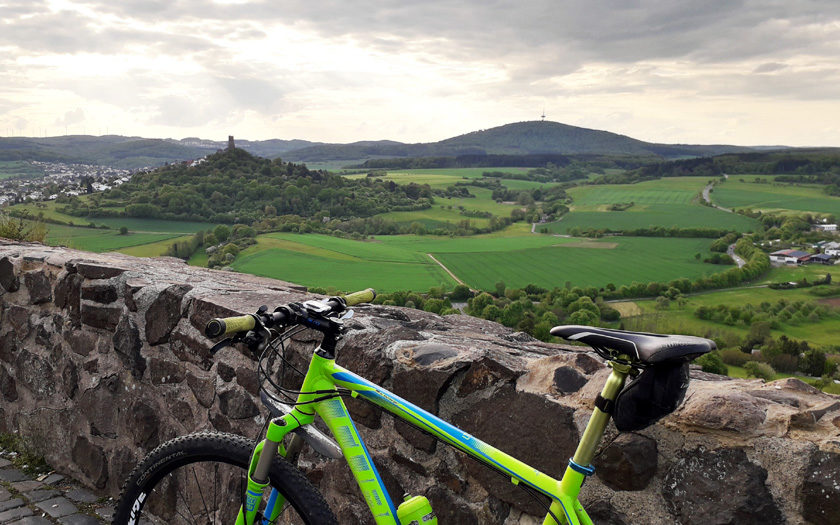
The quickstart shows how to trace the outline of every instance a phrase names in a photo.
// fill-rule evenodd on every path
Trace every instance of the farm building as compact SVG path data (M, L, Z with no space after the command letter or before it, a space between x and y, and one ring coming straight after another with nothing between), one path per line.
M807 263L817 263L821 264L830 265L834 264L834 257L830 255L826 254L814 254L807 259Z
M828 242L823 247L823 253L836 257L840 256L840 242Z
M782 250L771 253L770 258L771 262L790 264L802 264L806 262L811 255L803 251L790 249L786 250Z
M818 231L832 232L836 232L838 228L837 224L816 224L815 226L814 224L814 229Z

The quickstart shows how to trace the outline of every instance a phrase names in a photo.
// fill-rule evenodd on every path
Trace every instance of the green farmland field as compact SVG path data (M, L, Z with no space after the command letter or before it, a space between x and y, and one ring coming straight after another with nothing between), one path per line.
M428 258L417 252L383 243L354 241L318 235L270 234L259 236L257 245L246 249L232 265L238 271L280 279L308 286L333 287L346 291L372 287L383 292L409 289L421 291L443 284L454 286L454 282L445 271Z
M463 182L469 179L481 179L484 172L490 172L494 171L523 174L528 172L531 168L443 168L437 169L395 170L387 170L387 175L378 178L402 184L408 184L412 182L419 184L427 184L433 188L445 188L459 182ZM520 181L516 179L503 179L501 184L513 188L512 183L524 183L528 185L522 187L535 187L541 183L526 181ZM347 175L348 178L357 179L365 178L366 174Z
M840 215L840 198L827 195L823 190L824 186L814 185L799 185L776 183L765 183L761 184L753 182L757 177L753 176L733 176L724 182L717 184L714 190L711 194L711 198L714 203L727 208L749 208L765 211L786 211L826 213ZM773 181L771 177L761 177L762 180Z
M642 313L641 317L624 319L625 327L632 330L646 330L712 337L719 337L732 334L742 338L748 334L748 328L742 325L732 326L694 317L694 311L701 306L713 307L720 304L743 306L747 304L757 305L764 301L774 303L780 300L811 302L836 307L838 300L820 298L809 293L809 289L775 290L764 287L755 287L708 292L689 297L684 307L680 308L674 303L666 310L658 310L653 300L635 301ZM812 323L805 323L800 325L782 324L779 329L771 331L776 338L782 334L820 346L835 346L840 340L840 321L837 316Z
M708 255L709 241L704 239L674 239L615 237L608 240L571 242L548 247L514 250L498 250L475 253L435 253L436 258L472 287L491 291L497 281L504 281L508 287L520 288L530 283L548 288L563 286L567 280L577 286L591 286L602 287L609 283L619 286L634 282L667 281L682 277L694 278L721 271L724 267L705 264L695 259L694 254Z
M179 221L124 217L79 217L61 213L57 208L61 206L53 201L22 204L11 207L12 210L27 210L31 216L36 217L40 214L46 219L83 226L93 222L98 226L103 225L113 229L118 229L124 226L131 231L140 232L185 234L211 229L216 225L211 223Z
M15 178L25 178L43 176L45 172L41 168L27 161L0 161L0 179Z
M47 224L48 232L45 240L46 244L66 246L72 248L94 252L116 251L124 248L150 244L175 238L179 234L169 233L130 233L126 235L120 235L118 231L114 230L64 226L63 225Z
M704 227L750 231L758 224L753 219L719 210L699 204L699 195L708 181L699 177L678 177L661 179L634 184L581 186L567 190L573 200L570 212L559 221L542 226L556 233L566 233L574 227L617 230L643 228L654 226L687 228L694 227ZM608 211L610 204L631 203L635 204L625 211Z
M311 286L331 286L346 290L371 286L384 292L408 289L423 290L443 284L452 287L456 282L427 255L433 255L469 286L479 289L493 290L497 281L503 281L510 287L523 287L530 283L549 288L564 285L566 281L582 286L620 285L654 280L666 281L682 277L690 278L721 271L724 267L701 263L695 257L695 253L708 254L708 239L616 238L598 241L529 234L511 236L498 234L461 238L422 236L381 236L372 241L355 241L321 235L277 234L260 235L258 245L245 250L232 264L236 270L280 279Z

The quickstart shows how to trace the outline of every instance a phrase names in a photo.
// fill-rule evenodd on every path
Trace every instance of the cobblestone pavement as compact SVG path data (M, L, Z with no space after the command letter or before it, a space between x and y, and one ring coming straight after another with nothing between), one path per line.
M14 467L8 459L0 456L0 525L50 525L54 524L69 525L100 525L110 522L113 509L113 500L103 500L81 486L78 482L56 473L50 473L39 475L30 475Z

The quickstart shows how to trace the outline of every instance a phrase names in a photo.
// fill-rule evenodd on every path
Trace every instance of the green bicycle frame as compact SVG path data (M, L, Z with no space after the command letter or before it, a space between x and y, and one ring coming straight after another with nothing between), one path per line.
M591 462L609 419L609 414L595 408L574 455L561 480L555 479L478 439L392 393L337 365L334 358L315 352L305 378L297 404L292 412L271 422L265 440L256 449L249 474L245 513L241 511L236 525L253 525L258 504L267 485L264 478L269 461L263 458L265 467L260 467L260 458L265 452L286 454L281 442L287 434L300 426L313 423L316 414L322 418L337 442L378 525L400 525L394 504L341 398L324 394L340 388L349 390L353 397L360 397L508 476L513 484L522 484L551 499L550 513L546 515L542 525L560 525L551 517L552 513L566 525L593 525L578 499L579 492L586 477L592 473ZM607 400L614 400L623 387L631 367L612 362L612 372L600 395ZM275 519L284 505L274 490L267 506L267 520Z

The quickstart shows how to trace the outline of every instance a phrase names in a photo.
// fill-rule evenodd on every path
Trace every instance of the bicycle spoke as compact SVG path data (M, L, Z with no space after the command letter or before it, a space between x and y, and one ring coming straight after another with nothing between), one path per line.
M196 488L197 488L203 505L208 518L210 518L210 512L207 508L206 502L205 502L202 490L201 489L201 483L198 479L195 468L193 468L192 471L196 484ZM215 522L215 515L212 520ZM213 479L215 485L215 481L216 482L215 478Z
M198 521L195 517L185 496L177 482L173 481L173 483L176 483L176 492L181 498L184 503L184 505L192 518L192 523L198 523ZM186 519L186 516L177 511L177 503L176 506L176 511L180 515Z

